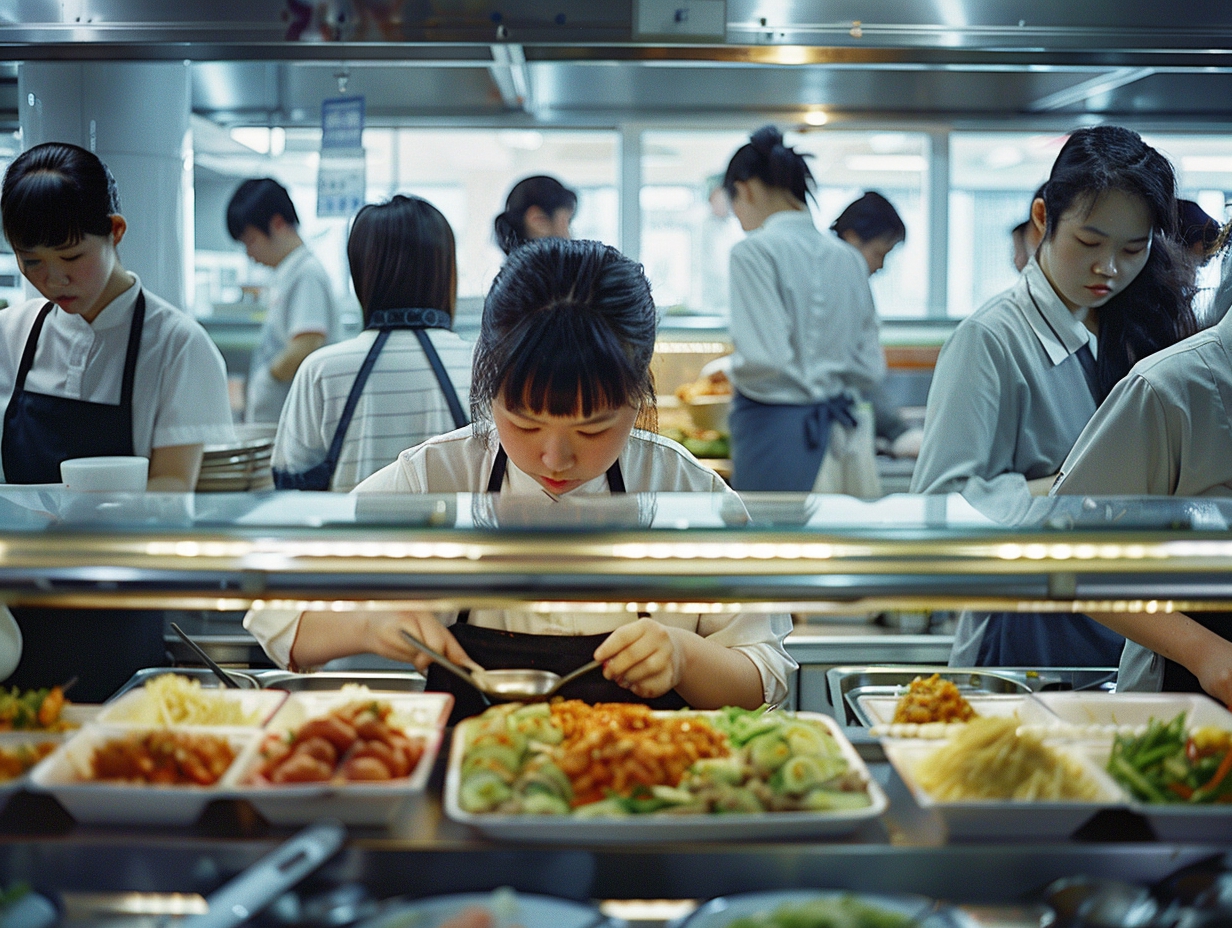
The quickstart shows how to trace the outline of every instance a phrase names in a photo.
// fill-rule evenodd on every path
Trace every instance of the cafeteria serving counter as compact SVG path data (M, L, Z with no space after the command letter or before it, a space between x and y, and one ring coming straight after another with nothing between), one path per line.
M1045 500L999 522L956 497L892 497L868 503L842 497L749 496L746 511L699 493L599 499L539 508L480 495L370 499L336 494L73 495L47 489L0 488L0 597L9 604L105 605L235 612L256 603L294 603L303 608L359 609L403 603L449 608L499 604L538 609L575 607L660 610L744 607L808 613L979 608L1062 612L1086 608L1209 609L1232 603L1232 503L1179 500ZM915 892L974 906L1012 907L1035 902L1049 881L1077 873L1147 884L1232 848L1225 836L1173 844L1157 840L1146 821L1121 808L1099 813L1069 839L1029 840L1011 833L969 842L949 840L935 817L916 803L872 741L858 747L890 798L888 813L842 838L636 844L605 848L565 842L535 845L484 838L442 815L443 752L424 799L388 828L353 827L345 850L314 878L318 886L359 880L376 896L419 896L505 885L578 899L696 899L754 889L809 887ZM78 826L49 796L21 793L0 814L0 880L77 893L208 893L272 849L291 829L269 826L242 800L216 801L192 827ZM807 663L845 665L846 654L810 637L804 626L792 645ZM941 636L886 636L900 648L919 648L917 663L939 663ZM800 677L801 703L816 683L828 703L824 682Z

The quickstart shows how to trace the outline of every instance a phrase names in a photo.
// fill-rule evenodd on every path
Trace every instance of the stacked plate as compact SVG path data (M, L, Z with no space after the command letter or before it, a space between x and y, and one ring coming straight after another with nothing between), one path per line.
M236 426L237 442L220 445L205 446L201 469L195 492L238 492L274 489L270 465L276 425L270 424L246 424Z

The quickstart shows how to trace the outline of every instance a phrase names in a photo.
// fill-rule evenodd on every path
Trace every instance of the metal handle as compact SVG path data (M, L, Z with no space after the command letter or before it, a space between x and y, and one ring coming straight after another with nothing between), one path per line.
M473 687L478 688L475 680L472 676L471 672L452 661L439 652L431 648L404 629L398 629L406 641L414 647L431 657L434 661L460 678Z
M209 668L221 681L225 687L238 689L242 687L228 674L194 641L173 621L169 626L205 663Z
M555 685L552 692L556 692L566 684L583 675L589 673L602 666L601 661L593 660L562 677Z

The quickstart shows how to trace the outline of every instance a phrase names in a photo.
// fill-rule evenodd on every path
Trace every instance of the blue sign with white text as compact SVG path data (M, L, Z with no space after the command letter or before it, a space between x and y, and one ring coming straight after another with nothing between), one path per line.
M364 126L365 100L364 96L352 96L326 99L322 101L322 149L357 149L362 147L362 134Z

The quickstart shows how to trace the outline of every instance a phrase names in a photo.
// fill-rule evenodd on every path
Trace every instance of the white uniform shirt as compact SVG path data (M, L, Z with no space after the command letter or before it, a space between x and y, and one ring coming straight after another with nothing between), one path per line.
M1170 495L1190 497L1232 496L1232 315L1224 315L1214 327L1196 334L1141 361L1117 384L1080 436L1063 465L1053 493L1072 495ZM1157 654L1128 639L1121 657L1118 690L1160 690L1165 666Z
M148 457L154 448L192 444L217 444L235 441L223 357L198 321L146 290L144 323L134 377L133 400L133 454ZM55 306L46 318L25 387L27 391L95 403L116 404L120 401L124 365L131 322L141 284L140 279L118 296L90 322ZM47 301L41 297L0 311L0 397L6 409L14 388L18 367L36 316Z
M327 344L337 342L340 329L339 312L328 273L306 246L301 245L285 257L274 270L269 284L267 313L257 346L252 355L247 385L245 420L251 423L277 423L291 383L274 380L269 367L298 334L319 333L325 336Z
M1055 474L1097 406L1075 353L1085 344L1096 350L1087 328L1059 299L1033 257L1013 287L997 296L959 324L940 352L929 392L921 450L914 469L911 487L913 493L975 492L982 495L1027 494L1026 481Z
M762 226L732 248L730 266L731 334L734 346L730 379L738 392L761 403L802 405L823 401L849 390L866 390L885 377L885 358L880 344L877 315L869 285L867 263L857 249L833 235L817 231L809 212L791 210L771 214Z
M470 426L438 437L403 452L398 459L357 486L354 493L432 493L485 492L497 449L496 442L474 434ZM732 613L697 615L665 613L655 617L658 622L691 630L717 644L739 650L753 660L762 677L765 702L778 703L786 696L789 675L798 667L782 645L792 626L790 616L783 614ZM696 461L682 446L651 433L635 430L618 459L627 492L697 492L724 493L743 512L739 497L713 472ZM631 620L624 613L536 613L514 610L472 610L468 621L473 625L534 634L585 635L609 632ZM291 610L250 610L243 623L275 662L286 668L298 628L299 614ZM541 485L509 461L502 493L537 499L550 506L553 498ZM605 474L570 492L568 496L609 494ZM445 625L454 624L456 613L437 615Z
M456 427L441 389L415 333L408 329L392 330L369 377L354 412L331 484L331 490L347 491L379 469L393 462L402 451ZM307 357L297 372L279 422L272 458L273 468L300 473L324 461L357 374L378 333L370 329L350 340L322 348ZM426 332L438 352L464 410L468 410L472 347L451 331L428 328Z

